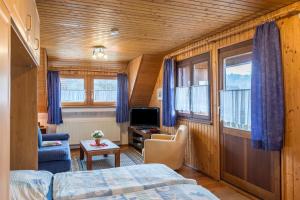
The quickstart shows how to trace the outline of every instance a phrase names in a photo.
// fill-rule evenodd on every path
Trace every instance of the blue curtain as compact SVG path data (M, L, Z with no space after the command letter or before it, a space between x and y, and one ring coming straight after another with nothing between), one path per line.
M284 103L283 84L282 61L281 54L280 35L279 30L275 22L270 22L265 24L264 24L257 27L253 43L254 43L253 50L253 64L252 69L251 92L251 134L252 146L255 148L267 150L280 150L283 144L284 128Z
M124 74L122 73L117 75L117 86L118 84L117 93L117 100L116 117L116 121L117 123L121 123L128 122L129 120L129 114L128 95L128 79L127 74Z
M163 119L163 126L165 126L172 127L176 125L176 121L175 100L175 63L174 59L166 59L164 62L163 84L163 111L162 115Z
M61 106L61 96L60 79L59 72L55 71L48 71L47 78L48 98L48 124L58 124L56 125L63 123L62 117Z

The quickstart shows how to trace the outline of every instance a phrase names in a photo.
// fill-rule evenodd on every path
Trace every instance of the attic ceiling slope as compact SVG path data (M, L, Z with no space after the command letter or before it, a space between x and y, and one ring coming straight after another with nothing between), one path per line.
M213 33L226 27L241 23L265 14L297 1L298 0L245 0L241 1L229 0L156 0L143 0L139 1L131 0L105 0L101 1L93 0L37 0L37 4L40 16L41 24L41 46L47 49L49 57L53 57L61 59L92 60L92 46L105 45L108 57L108 61L128 61L142 54L162 54L169 50L193 40L209 33ZM117 28L119 32L117 35L110 33L113 28Z

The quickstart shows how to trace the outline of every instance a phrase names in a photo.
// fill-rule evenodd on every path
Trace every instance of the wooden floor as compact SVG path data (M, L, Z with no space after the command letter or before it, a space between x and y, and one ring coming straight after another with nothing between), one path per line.
M222 200L250 200L257 199L247 194L247 195L243 194L224 183L222 182L217 181L199 172L189 167L185 166L183 168L177 171L178 173L187 178L195 179L197 181L198 185L200 185L208 189L209 190ZM72 158L80 156L79 155L79 149L72 149L71 152ZM121 152L128 148L132 148L131 147L125 146L121 146Z

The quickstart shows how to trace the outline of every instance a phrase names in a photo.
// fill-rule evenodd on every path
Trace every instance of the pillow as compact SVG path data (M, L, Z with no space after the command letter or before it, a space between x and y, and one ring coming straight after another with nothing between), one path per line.
M45 200L51 199L52 198L48 195L53 193L50 191L52 187L52 182L53 174L47 171L22 170L18 170L16 171L11 171L10 176L10 189L11 199L18 200L20 199L25 200L30 200L34 199Z
M43 147L52 146L58 146L62 145L62 142L60 141L43 141L42 144Z
M40 129L38 126L38 147L40 148L42 145L42 134Z

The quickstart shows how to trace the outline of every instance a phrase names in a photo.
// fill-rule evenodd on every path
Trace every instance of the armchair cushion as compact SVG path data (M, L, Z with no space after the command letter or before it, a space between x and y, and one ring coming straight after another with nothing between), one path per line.
M62 141L62 145L61 146L57 146L41 147L38 151L38 158L39 162L60 161L58 160L71 160L70 155L70 150L68 141Z
M160 134L152 134L151 137L151 139L155 139L166 140L173 140L175 136L174 135Z
M69 138L69 134L65 133L56 133L54 134L46 134L42 135L42 140L44 141L48 141L63 140L68 140Z

